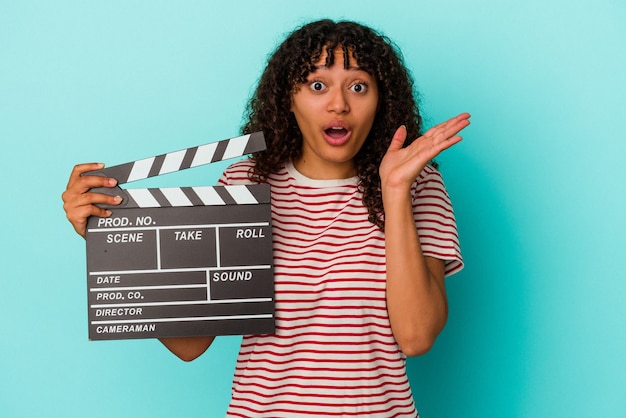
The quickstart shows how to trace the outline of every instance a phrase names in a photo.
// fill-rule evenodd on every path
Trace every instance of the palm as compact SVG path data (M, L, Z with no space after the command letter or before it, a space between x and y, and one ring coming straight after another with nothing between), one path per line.
M429 162L444 150L459 142L462 138L457 134L469 124L469 114L463 113L430 129L406 148L402 147L406 139L406 130L403 126L397 130L381 163L379 171L383 185L397 186L402 185L410 185Z

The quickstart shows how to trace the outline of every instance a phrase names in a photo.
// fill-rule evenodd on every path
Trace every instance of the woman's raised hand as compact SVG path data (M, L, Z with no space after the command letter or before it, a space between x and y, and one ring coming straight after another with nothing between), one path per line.
M463 113L431 128L407 147L402 148L407 136L406 128L402 126L395 132L390 145L381 163L379 170L382 188L401 188L408 189L418 175L429 162L444 150L461 141L462 137L457 134L470 124L468 113Z
M83 173L102 169L104 165L99 163L77 164L71 174L65 191L63 192L62 197L64 203L63 207L66 213L68 219L78 234L85 237L87 220L90 216L109 217L112 211L101 208L95 205L97 204L118 205L121 201L121 197L89 192L90 188L105 187L111 188L117 186L117 181L112 178L92 175L90 176L82 176Z

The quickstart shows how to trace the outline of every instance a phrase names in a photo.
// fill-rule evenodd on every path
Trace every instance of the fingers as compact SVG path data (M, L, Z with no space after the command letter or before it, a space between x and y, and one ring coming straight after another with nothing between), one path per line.
M392 138L390 145L388 149L392 151L401 149L406 139L407 135L407 130L405 125L402 125L397 129Z
M122 202L122 197L90 192L88 193L83 193L74 195L63 193L64 207L66 211L83 206L98 205L98 204L115 206Z
M461 136L457 134L469 125L470 113L462 113L450 119L427 130L416 142L416 147L424 147L430 150L433 159L441 152L449 148L462 140Z
M66 216L74 228L81 236L85 237L86 231L87 220L90 216L107 217L111 216L112 212L110 210L101 208L96 204L105 204L111 206L115 206L120 204L122 200L120 196L113 196L96 193L91 193L71 194L66 191L63 195L63 208L66 213Z
M66 214L67 218L70 222L78 234L85 237L86 231L87 219L91 216L107 217L111 216L112 212L108 210L100 208L94 205L87 205L73 208L70 210L66 210Z
M68 183L67 188L73 183L81 177L83 173L99 170L103 168L105 164L99 163L88 163L86 164L79 164L74 167L71 173Z
M440 124L433 127L426 132L422 137L432 137L436 142L449 140L456 136L459 132L470 124L470 119L471 115L468 113L462 113Z
M470 114L462 113L430 129L406 147L402 148L407 136L407 129L403 125L394 133L388 150L383 159L379 168L381 179L387 188L400 187L404 189L408 188L425 166L444 150L461 141L462 137L458 133L469 125Z
M462 113L454 117L429 129L420 137L409 146L413 148L416 154L420 154L429 161L436 157L440 153L461 141L462 137L457 134L470 124L470 113Z
M116 180L111 178L93 175L89 175L83 176L82 174L92 171L98 170L103 168L103 164L93 163L76 165L72 171L67 185L67 189L62 193L63 207L68 219L78 233L84 237L86 232L87 219L91 216L107 217L111 215L111 211L95 206L98 204L104 204L113 206L118 205L121 201L121 197L89 192L91 188L101 187L112 188L117 184Z
M73 193L86 193L89 189L99 187L115 187L117 183L116 179L95 175L91 176L89 175L85 176L82 174L101 169L105 166L100 163L89 163L87 164L80 164L75 166L72 171L66 188L66 192Z

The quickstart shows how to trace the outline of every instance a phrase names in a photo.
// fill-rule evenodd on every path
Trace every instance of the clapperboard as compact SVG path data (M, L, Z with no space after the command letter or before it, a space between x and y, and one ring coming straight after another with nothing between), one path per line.
M86 231L89 338L95 340L263 333L274 332L274 289L269 184L135 189L100 188L93 191L123 197L122 204L111 208L113 214L110 218L89 217ZM89 174L117 178L118 185L265 150L264 134L259 132L106 168Z

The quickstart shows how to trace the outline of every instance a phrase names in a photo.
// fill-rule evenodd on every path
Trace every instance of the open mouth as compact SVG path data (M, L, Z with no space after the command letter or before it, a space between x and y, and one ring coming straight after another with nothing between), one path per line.
M336 146L340 146L346 143L349 139L351 135L351 131L345 127L341 126L333 126L324 130L324 136L327 142L331 145Z
M342 127L333 127L325 130L326 135L334 139L340 139L344 137L348 134L348 130Z

